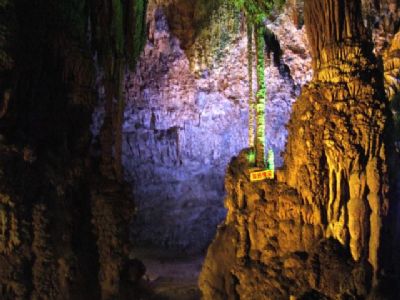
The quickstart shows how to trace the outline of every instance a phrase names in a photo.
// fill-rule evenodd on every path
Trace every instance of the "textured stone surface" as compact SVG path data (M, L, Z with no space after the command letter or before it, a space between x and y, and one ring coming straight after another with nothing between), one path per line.
M389 103L384 94L382 82L383 76L372 53L373 48L359 13L361 2L321 1L305 1L305 20L312 52L314 73L313 80L303 88L300 96L294 104L288 127L289 132L285 155L284 168L277 173L277 182L250 183L245 151L231 163L226 176L227 196L225 200L228 214L209 249L200 279L200 286L205 299L286 299L291 296L302 299L309 299L313 296L319 299L364 298L368 295L390 299L398 297L393 289L380 289L380 283L392 278L398 280L395 267L397 260L393 255L396 251L391 238L398 233L393 226L397 213L398 199L394 192L395 185L390 180L390 167L394 168L393 138L385 133L390 128ZM334 11L342 11L342 17L337 16ZM221 263L220 256L229 252Z
M133 230L135 239L187 250L200 250L207 246L215 231L216 226L226 214L223 208L223 175L229 159L247 145L247 75L246 38L244 32L230 33L233 41L224 48L212 39L208 41L210 49L196 50L189 58L181 48L182 42L170 32L170 26L164 12L169 10L149 2L148 18L150 30L149 40L138 66L137 74L130 74L126 84L128 101L125 113L123 158L127 179L132 182L138 210L137 217ZM286 139L286 124L292 103L300 85L307 81L310 75L310 60L302 39L303 31L295 28L288 18L281 18L278 24L270 24L272 30L277 32L278 40L284 39L283 54L274 65L272 49L268 66L265 70L268 84L267 125L268 146L274 148L278 166L282 161L279 153L283 150ZM205 40L202 34L192 44L195 49ZM222 56L218 61L213 54L214 47ZM207 57L208 63L202 63L202 57ZM228 19L226 26L231 26Z
M141 20L131 9L142 1L21 1L1 0L0 8L0 299L132 299L141 293L137 287L146 268L138 261L128 259L130 243L128 237L133 211L129 188L134 187L138 205L138 216L133 227L133 237L140 241L195 251L204 248L225 212L222 206L224 172L227 164L247 143L247 115L246 42L241 30L235 36L232 31L242 29L244 25L231 19L238 14L225 4L215 11L222 1L151 0L148 15L149 40L136 72L123 74L129 59L124 55L138 52L136 36ZM251 185L242 171L243 157L231 163L226 180L228 215L209 251L201 282L206 299L244 298L249 299L287 298L292 294L304 299L328 296L332 298L367 295L374 275L379 279L382 266L377 253L385 253L386 263L391 264L390 249L399 244L398 238L386 237L392 232L381 232L389 222L385 215L396 217L396 207L387 200L387 165L397 163L385 154L392 150L383 144L386 113L382 87L370 79L378 64L355 45L346 43L339 51L318 46L315 53L316 79L303 90L292 119L286 170L278 174L279 183ZM303 0L290 0L289 12L266 24L273 33L266 38L273 43L267 48L269 96L267 120L270 143L276 152L283 150L290 107L300 87L311 78L311 62L301 25ZM395 96L398 88L398 6L395 0L363 1L364 21L372 20L376 54L383 59L387 90ZM89 126L96 97L103 101L93 116L94 141L90 144ZM123 186L121 155L130 187ZM358 1L334 1L352 6ZM123 92L127 95L128 105L125 110ZM380 236L394 244L380 243ZM321 9L314 14L316 18L327 10ZM342 28L350 29L347 19Z
M349 252L345 250L339 242L332 239L322 240L323 232L321 227L313 221L313 210L312 205L303 200L296 190L281 183L250 183L245 151L230 164L225 181L228 193L225 202L228 209L228 215L224 224L219 227L217 235L209 249L199 282L204 299L288 299L290 295L303 299L310 299L311 295L321 295L334 299L344 294L353 295L365 295L368 282L372 277L371 269L353 261Z
M90 133L91 116L96 100L95 66L87 38L92 42L98 58L104 58L100 53L105 50L114 59L117 55L113 44L97 42L113 40L108 21L115 22L116 12L108 9L114 1L56 1L0 1L0 108L0 299L131 299L139 294L138 284L144 272L142 266L129 260L129 225L134 212L129 189L116 179L115 157L108 157L109 166L100 169L99 157L95 155L100 150L91 144ZM102 149L116 146L117 135L123 136L121 130L106 135L102 129L102 137L110 143L102 143ZM98 13L99 19L88 27L88 10ZM105 63L99 63L105 74L109 75L107 67L114 62L110 60ZM105 89L111 102L118 92ZM107 117L117 118L118 111L113 107ZM105 124L113 123L118 129L118 121L112 122L108 120ZM103 169L114 170L111 174ZM95 33L89 28L96 28Z

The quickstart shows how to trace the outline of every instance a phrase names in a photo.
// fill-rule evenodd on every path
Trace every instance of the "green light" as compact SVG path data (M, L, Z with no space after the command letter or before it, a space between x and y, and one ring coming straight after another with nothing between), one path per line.
M255 145L256 149L256 162L257 166L261 167L265 167L265 111L266 97L265 72L264 49L265 51L264 30L264 26L262 23L258 23L255 27L256 56L257 60L256 65L257 81L258 89L256 95L256 141Z
M251 164L254 164L255 162L255 152L254 150L250 150L248 154L247 155L248 162Z
M255 148L255 152L249 153L248 157L249 163L255 161L256 166L260 168L265 168L266 164L265 150L266 138L266 131L265 112L267 97L267 90L265 82L265 42L264 38L265 30L265 26L264 22L266 17L270 16L273 12L282 8L286 0L231 0L238 8L243 10L246 16L247 27L248 47L247 51L248 59L249 95L248 101L249 107L249 147ZM253 41L255 44L255 57L257 84L257 91L254 98L252 76L253 78ZM274 154L271 149L268 153L268 168L274 171ZM254 120L256 125L254 131Z
M253 24L250 22L248 22L247 27L247 47L248 69L249 91L249 96L248 100L249 110L249 147L254 149L255 143L255 102L253 90L253 33Z
M272 149L269 149L268 154L267 162L268 166L268 170L273 170L273 171L275 170L274 157L274 153Z

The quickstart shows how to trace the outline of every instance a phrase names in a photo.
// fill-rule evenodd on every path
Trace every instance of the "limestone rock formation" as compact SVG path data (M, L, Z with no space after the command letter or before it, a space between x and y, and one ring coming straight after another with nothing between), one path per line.
M247 96L248 84L247 77L246 37L242 24L236 32L229 24L233 12L217 24L229 8L223 7L210 13L211 23L191 39L182 32L177 34L175 27L183 28L188 26L186 6L178 8L166 1L149 1L148 15L149 38L135 73L129 73L126 84L127 101L124 126L123 162L126 172L126 177L132 185L138 210L132 232L138 242L146 242L182 250L199 251L206 247L214 235L216 226L226 216L222 200L224 196L223 183L224 172L231 157L247 145ZM267 134L270 138L268 146L275 150L277 166L283 162L279 154L283 150L287 136L285 126L289 116L290 108L302 84L311 78L311 59L304 40L304 30L296 28L288 16L282 16L269 25L271 38L275 38L275 46L266 53L267 65L265 73L269 83L269 101L267 105ZM97 117L101 118L102 110L98 109ZM171 21L170 11L176 13ZM181 17L183 24L177 24Z
M102 71L107 81L107 126L122 127L122 121L118 119L118 112L125 110L120 101L113 105L118 92L117 88L122 82L114 69L115 61L124 59L126 66L130 61L124 51L130 51L138 46L137 40L120 49L124 23L116 24L121 16L117 6L122 1L0 1L0 108L0 299L127 299L139 295L138 282L143 272L138 265L129 260L129 227L134 211L129 188L125 187L118 174L118 155L100 158L96 154L118 148L118 136L123 130L109 131L102 129L103 142L100 149L91 144L90 130L91 116L97 99L96 90L96 66ZM139 27L141 13L137 3L146 1L135 1L128 11L134 10L131 17L140 33L126 31L127 37L144 36ZM93 55L98 59L97 66L93 59ZM140 276L130 276L136 271ZM93 20L96 13L99 19Z
M231 157L238 154L247 144L247 93L248 89L245 26L241 13L227 0L60 0L54 1L0 0L0 299L152 299L144 278L146 267L131 255L132 240L195 252L205 248L226 212L222 206L224 171ZM266 73L270 100L267 107L267 137L276 154L276 164L282 166L283 158L278 154L284 149L289 130L285 160L275 182L249 183L246 150L231 161L225 179L227 216L209 250L200 281L205 299L319 299L380 297L390 300L392 280L398 282L400 242L396 231L400 226L397 214L399 193L392 189L396 180L400 191L400 181L391 167L397 164L391 137L393 125L400 133L398 1L288 0L287 10L267 21ZM289 123L291 108L303 85L307 83L296 103ZM391 98L391 107L385 96L384 89ZM308 41L305 35L304 21L308 27ZM394 113L394 125L391 119L390 108ZM137 205L135 214L132 191ZM368 27L373 27L371 39Z
M394 222L398 200L393 192L394 184L389 162L393 165L393 141L387 130L390 126L390 111L382 82L383 76L372 53L373 45L359 13L361 6L361 1L305 1L305 21L312 53L314 74L312 82L304 87L300 96L294 104L288 127L289 133L284 159L284 168L278 171L276 182L249 183L248 165L245 151L231 162L225 183L228 194L225 200L228 214L209 249L200 279L200 285L205 299L287 299L291 297L302 299L350 299L380 296L384 299L397 299L396 289L380 289L382 283L398 279L394 269Z

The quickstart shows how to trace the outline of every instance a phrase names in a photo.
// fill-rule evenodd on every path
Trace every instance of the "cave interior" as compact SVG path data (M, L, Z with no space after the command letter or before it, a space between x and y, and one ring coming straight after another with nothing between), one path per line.
M72 299L215 300L400 299L400 0L0 0L0 299Z

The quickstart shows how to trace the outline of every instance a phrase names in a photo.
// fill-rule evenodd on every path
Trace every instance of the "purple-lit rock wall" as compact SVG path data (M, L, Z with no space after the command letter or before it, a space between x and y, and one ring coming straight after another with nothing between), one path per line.
M248 122L247 102L248 84L247 78L246 37L242 32L226 49L221 62L211 69L204 70L200 73L191 71L189 59L180 47L180 41L170 33L168 23L162 9L150 1L148 17L150 31L149 39L135 73L128 74L126 85L127 101L124 126L123 162L127 179L133 187L137 209L137 216L133 229L133 237L139 243L147 243L196 252L205 248L214 236L216 228L225 215L223 204L224 193L223 184L225 168L232 157L247 146ZM302 31L296 29L285 15L275 22L286 22L284 31L281 27L277 34L287 38L284 43L291 55L287 57L283 48L283 59L294 76L269 63L266 72L268 90L267 121L268 146L275 149L277 166L282 162L279 154L284 148L287 135L285 125L289 117L290 109L301 84L310 79L309 57L305 49ZM278 27L272 23L268 25L273 30Z

